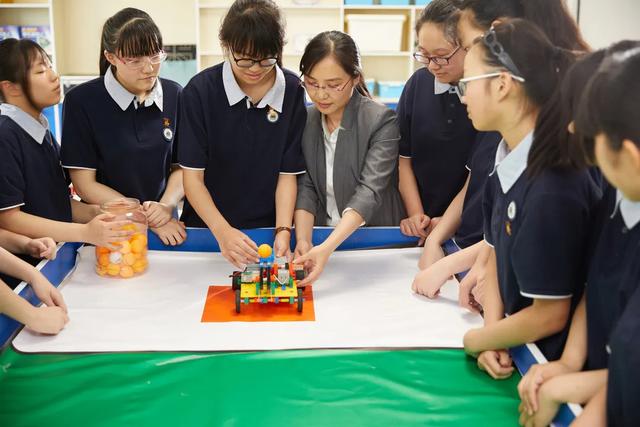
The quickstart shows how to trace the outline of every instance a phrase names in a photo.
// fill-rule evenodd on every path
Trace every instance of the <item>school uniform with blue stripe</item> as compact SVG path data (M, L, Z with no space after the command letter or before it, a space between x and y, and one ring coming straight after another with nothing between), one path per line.
M529 152L533 141L533 133L529 133L517 147L511 151L503 140L498 147L494 171L487 182L483 204L484 208L485 241L495 248L497 260L499 287L506 315L511 315L533 304L534 299L571 299L571 313L581 297L585 285L587 266L587 243L592 221L592 211L601 197L601 191L596 185L587 170L579 171L546 170L536 177L529 177L526 171ZM561 332L540 340L536 343L548 360L555 360L561 355L569 328L569 321Z

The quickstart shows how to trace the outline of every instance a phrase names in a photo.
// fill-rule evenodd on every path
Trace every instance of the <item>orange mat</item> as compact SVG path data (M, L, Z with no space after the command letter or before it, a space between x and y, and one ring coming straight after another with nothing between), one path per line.
M201 320L201 322L274 322L297 321L315 321L313 295L312 286L307 286L303 294L304 302L302 314L297 312L297 303L291 304L282 302L278 304L272 303L261 304L257 303L241 304L241 313L235 313L235 295L230 286L210 286L208 292Z

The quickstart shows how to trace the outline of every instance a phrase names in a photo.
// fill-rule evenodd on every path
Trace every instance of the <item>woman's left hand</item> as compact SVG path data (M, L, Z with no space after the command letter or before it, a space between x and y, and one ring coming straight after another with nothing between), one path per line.
M301 264L309 266L309 269L307 277L299 283L299 286L304 286L312 284L319 278L329 258L333 251L321 244L321 245L313 247L309 252L297 258L292 262L295 264Z

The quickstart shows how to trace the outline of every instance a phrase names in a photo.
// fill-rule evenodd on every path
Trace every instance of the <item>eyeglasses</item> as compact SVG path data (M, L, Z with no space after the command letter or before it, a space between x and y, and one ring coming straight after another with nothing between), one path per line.
M165 51L161 51L153 56L147 56L132 58L122 58L115 54L113 54L116 58L120 60L124 65L132 70L139 70L145 67L149 63L152 65L156 65L162 63L167 59L167 55Z
M494 29L493 27L486 32L482 38L482 40L485 45L490 51L500 62L503 66L513 74L517 75L521 75L520 71L502 45L498 40Z
M413 55L414 59L419 62L428 65L430 61L440 66L444 66L449 64L450 60L461 48L461 46L457 46L453 52L448 55L444 57L436 56L428 56L423 54L419 52L415 52Z
M273 57L270 57L257 60L249 58L236 58L232 52L231 54L232 58L238 67L243 68L251 68L254 64L258 64L261 68L268 68L274 66L277 62L277 58Z
M344 90L348 84L353 80L349 79L344 85L329 85L321 86L316 83L313 83L305 81L300 82L302 85L310 95L315 94L321 89L327 93L331 95L336 95Z
M499 77L504 72L494 72L492 73L484 74L476 76L460 79L458 83L458 89L461 96L466 96L468 87L468 83L474 81L484 79ZM524 84L525 79L519 76L514 75L510 73L508 73L512 78Z

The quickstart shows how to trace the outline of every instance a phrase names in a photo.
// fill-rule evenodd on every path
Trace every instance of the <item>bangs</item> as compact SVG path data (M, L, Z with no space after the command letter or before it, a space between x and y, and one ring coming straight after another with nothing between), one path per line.
M41 61L46 65L51 65L52 62L50 57L41 46L34 42L29 40L21 40L21 43L25 43L25 49L24 51L26 63L27 68L29 69L35 64Z
M249 7L240 13L235 13L231 10L224 19L220 30L219 39L224 47L234 52L236 56L240 55L254 59L261 59L271 57L277 58L280 62L284 45L284 25L276 8L274 11L266 10L262 7Z
M163 50L162 36L157 26L151 20L140 18L134 18L123 26L118 37L114 52L122 56L131 58L156 55Z

